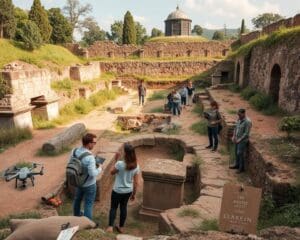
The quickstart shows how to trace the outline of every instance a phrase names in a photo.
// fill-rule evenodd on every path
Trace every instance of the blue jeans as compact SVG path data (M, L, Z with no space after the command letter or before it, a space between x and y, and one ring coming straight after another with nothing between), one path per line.
M93 184L93 185L86 187L77 187L76 190L75 197L73 205L74 216L81 216L81 203L84 198L84 213L83 215L92 220L93 210L93 205L95 200L96 194L96 184Z
M209 146L211 146L215 149L217 149L218 145L218 126L214 127L208 127L208 134L209 142Z
M180 110L180 103L176 102L173 102L172 107L173 115L180 115L181 111Z
M244 171L245 169L245 153L247 148L248 142L249 141L243 141L237 144L236 143L235 152L236 161L235 165L240 171Z

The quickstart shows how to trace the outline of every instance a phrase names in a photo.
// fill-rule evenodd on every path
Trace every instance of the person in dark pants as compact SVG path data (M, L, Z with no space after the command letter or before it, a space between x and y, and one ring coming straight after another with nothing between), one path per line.
M139 103L140 106L141 104L144 105L144 102L146 94L146 88L143 81L142 80L138 86Z
M229 167L229 168L233 169L237 169L237 173L240 173L245 171L245 156L244 156L246 152L249 140L249 136L252 125L251 121L247 116L246 118L246 113L245 109L239 109L238 112L238 117L239 117L235 127L232 139L232 141L235 145L235 154L236 160L235 164Z
M181 113L181 97L179 93L178 93L175 89L172 94L173 99L173 103L172 110L174 116L178 115L179 117Z
M136 193L138 184L138 179L139 167L137 163L137 160L134 148L129 144L125 144L124 149L125 154L124 161L118 161L115 165L111 171L111 174L116 176L111 196L111 206L109 216L109 227L107 228L107 232L113 232L113 228L117 210L120 204L120 219L119 226L115 226L118 232L123 233L123 228L126 220L127 214L127 204L129 199L133 201L135 198Z
M191 81L189 81L187 87L188 94L187 101L187 105L190 106L192 105L193 101L194 94L195 88L194 89L193 85Z
M214 101L212 102L211 103L211 109L207 112L204 113L204 117L208 120L208 132L209 144L206 148L210 149L211 147L213 152L217 150L218 146L218 138L219 128L221 121L221 116L218 110L219 109L218 104L218 103Z
M82 187L76 187L74 200L73 204L73 208L74 216L79 216L83 215L87 217L92 220L93 211L93 207L96 195L96 178L98 174L102 171L102 167L100 165L97 169L95 157L92 155L91 151L94 147L96 143L96 139L97 139L96 135L90 133L86 133L82 138L82 147L73 150L72 155L76 155L77 157L83 154L88 153L85 157L81 159L84 170L87 174L86 180ZM81 203L84 199L84 213L81 212Z

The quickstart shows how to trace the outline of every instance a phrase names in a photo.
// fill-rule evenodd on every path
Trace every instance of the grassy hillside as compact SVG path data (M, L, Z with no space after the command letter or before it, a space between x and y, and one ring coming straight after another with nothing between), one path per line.
M0 69L6 64L11 62L15 60L20 60L32 64L36 65L39 67L43 67L47 66L51 68L56 68L82 62L82 60L63 47L54 45L46 44L48 45L43 45L40 49L32 51L32 52L24 50L20 48L17 42L8 40L0 39Z
M224 29L207 29L203 28L203 32L202 36L208 39L212 39L213 35L215 31L220 31L224 32ZM227 36L237 36L238 32L238 29L226 29L227 33Z
M201 36L171 36L167 37L163 36L164 37L157 37L149 39L148 42L202 42L207 41L209 40Z

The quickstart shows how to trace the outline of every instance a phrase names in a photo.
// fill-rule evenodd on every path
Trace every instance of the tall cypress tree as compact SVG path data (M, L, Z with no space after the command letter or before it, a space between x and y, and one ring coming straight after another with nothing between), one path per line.
M127 11L124 17L123 33L122 40L123 44L136 44L136 33L135 24L132 16L130 12L128 11Z
M245 22L243 18L242 20L240 32L240 35L246 32Z
M13 38L15 34L16 28L16 22L14 16L14 7L12 1L13 0L0 0L0 38Z
M40 0L34 0L33 4L29 13L29 20L30 20L36 23L40 30L40 33L44 42L48 42L50 38L52 30L52 28L49 22L47 13L43 6L41 4Z

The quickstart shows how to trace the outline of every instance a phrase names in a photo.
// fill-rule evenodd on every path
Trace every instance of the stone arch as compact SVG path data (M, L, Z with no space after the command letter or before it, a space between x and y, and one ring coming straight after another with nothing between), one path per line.
M282 77L281 69L279 65L280 64L274 64L271 71L270 81L270 85L269 92L273 99L275 103L278 103L279 99L280 85L281 75Z
M236 68L236 72L235 83L238 84L239 84L240 80L240 75L241 69L240 62L238 62Z

